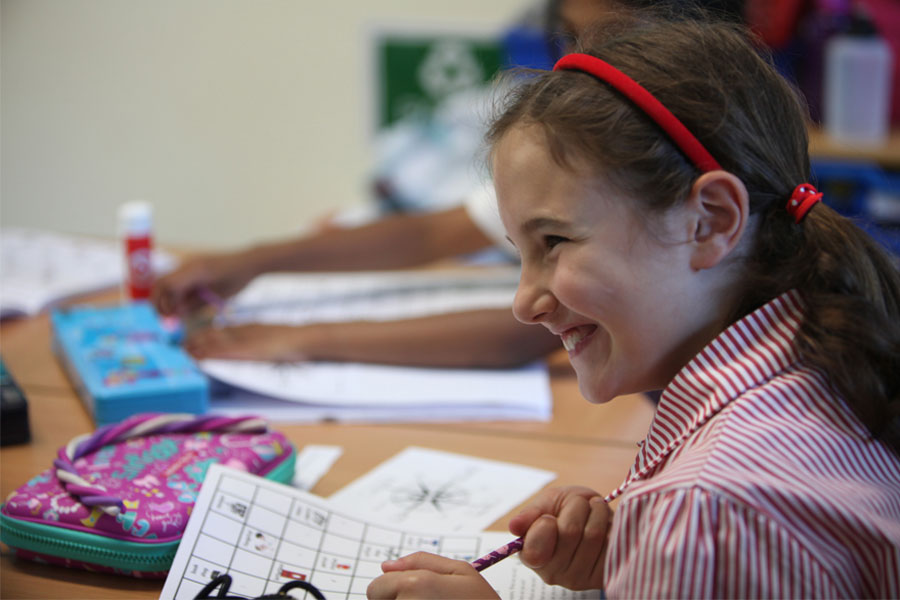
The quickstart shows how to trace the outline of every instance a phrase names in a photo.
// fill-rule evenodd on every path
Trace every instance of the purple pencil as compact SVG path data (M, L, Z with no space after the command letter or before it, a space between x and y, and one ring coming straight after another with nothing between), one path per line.
M495 564L501 560L521 550L524 543L524 539L520 537L492 551L486 555L471 562L471 565L479 572L486 568Z
M196 290L197 295L208 304L214 307L216 313L213 320L214 324L219 325L227 324L228 309L225 301L217 294L207 287L201 287Z
M196 293L203 301L211 305L215 308L220 311L224 310L225 306L224 300L217 294L207 287L206 286L197 288Z

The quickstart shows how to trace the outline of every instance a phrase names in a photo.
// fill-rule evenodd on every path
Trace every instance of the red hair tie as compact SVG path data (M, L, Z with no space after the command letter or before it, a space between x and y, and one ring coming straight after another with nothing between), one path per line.
M721 169L719 164L700 142L675 115L670 112L664 105L642 86L619 70L599 58L586 54L575 54L565 55L557 61L553 70L575 70L589 74L609 84L632 102L656 123L697 168L704 172Z
M797 186L792 193L786 207L787 212L792 216L797 224L801 222L812 207L822 199L823 194L817 191L815 187L808 183L804 183Z

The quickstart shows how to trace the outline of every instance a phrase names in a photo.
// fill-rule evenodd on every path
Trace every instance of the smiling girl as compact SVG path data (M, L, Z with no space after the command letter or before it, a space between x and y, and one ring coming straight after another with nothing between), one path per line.
M655 419L622 486L605 495L583 486L547 490L510 522L511 533L525 537L520 558L547 582L575 589L605 589L607 597L898 597L900 585L900 277L891 259L864 232L823 204L810 179L803 104L738 26L663 19L645 14L610 18L585 45L585 52L563 57L553 72L538 73L519 86L489 134L501 218L523 262L513 313L523 322L542 325L563 339L585 398L599 404L623 394L663 388ZM421 553L387 562L368 590L370 597L488 597L497 595L470 564ZM615 498L618 504L614 518L607 503Z

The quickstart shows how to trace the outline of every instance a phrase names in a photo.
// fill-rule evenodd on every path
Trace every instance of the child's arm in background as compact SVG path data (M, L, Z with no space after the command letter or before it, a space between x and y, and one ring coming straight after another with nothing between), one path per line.
M200 329L191 333L185 341L185 348L197 358L217 358L247 360L287 361L315 360L464 368L505 368L518 366L536 360L561 347L558 337L542 327L531 327L516 321L509 307L466 311L393 321L336 322L298 326L251 324L221 328Z
M494 244L471 219L465 206L427 214L391 216L361 227L328 229L287 241L265 244L234 252L202 255L186 261L180 268L158 280L153 291L153 302L162 314L183 314L197 309L208 303L202 291L211 292L222 298L231 297L255 277L266 272L341 271L408 268L490 247Z
M548 584L559 585L575 590L602 589L604 584L604 565L609 527L612 519L612 512L602 496L595 491L582 486L566 486L546 490L510 521L510 531L515 535L524 536L525 542L520 554L521 561L531 568Z

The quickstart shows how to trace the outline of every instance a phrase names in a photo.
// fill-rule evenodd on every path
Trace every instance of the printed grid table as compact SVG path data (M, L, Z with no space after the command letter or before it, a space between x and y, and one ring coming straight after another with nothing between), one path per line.
M364 599L367 584L381 573L380 565L383 560L423 550L471 562L487 550L478 536L449 536L427 537L376 526L335 513L318 505L222 473L217 480L208 511L203 517L201 529L191 550L183 576L175 594L176 598L194 598L204 585L219 574L227 572L233 579L230 593L252 596L274 593L286 582L296 579L310 581L329 598Z

